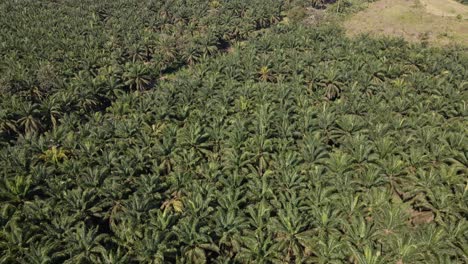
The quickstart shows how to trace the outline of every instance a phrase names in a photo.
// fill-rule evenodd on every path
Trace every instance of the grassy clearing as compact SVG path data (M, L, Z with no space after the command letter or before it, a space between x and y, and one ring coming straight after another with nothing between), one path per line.
M438 16L451 17L456 17L458 16L463 19L468 19L468 6L461 4L458 2L450 0L420 0L423 6L425 7L427 12Z
M363 34L400 36L410 41L426 41L432 44L440 46L451 44L455 44L468 45L468 7L454 1L440 0L383 0L370 4L368 8L356 14L344 22L348 34L353 35Z

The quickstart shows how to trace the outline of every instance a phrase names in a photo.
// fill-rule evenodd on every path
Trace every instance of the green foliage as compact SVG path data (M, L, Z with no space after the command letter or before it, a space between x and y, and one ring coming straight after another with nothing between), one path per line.
M35 2L26 0L19 3L9 1L0 3L2 29L0 33L0 69L1 73L0 82L0 135L12 140L20 133L31 133L42 132L55 127L61 118L60 113L78 112L84 115L107 108L121 91L136 90L141 91L157 87L158 80L186 65L191 65L226 50L232 42L245 39L256 32L279 22L285 6L284 0L258 0L247 3L243 1L216 1L209 4L203 0L177 1L108 1L98 2L89 0L78 2L72 0ZM9 106L12 96L16 101L14 107Z
M11 27L2 32L1 54L10 67L3 67L0 126L0 263L331 263L467 263L468 247L467 110L467 54L457 49L436 50L394 39L347 38L337 27L308 28L279 22L281 13L289 4L284 1L103 1L82 6L75 1L36 2L24 1L23 8L3 1L0 8L8 11L2 21L23 21L17 29L32 36L46 34L35 42L24 38L14 38ZM53 27L62 37L47 36L44 27L29 27L34 19L62 25ZM45 61L36 65L31 58L41 58ZM59 11L70 15L58 16Z

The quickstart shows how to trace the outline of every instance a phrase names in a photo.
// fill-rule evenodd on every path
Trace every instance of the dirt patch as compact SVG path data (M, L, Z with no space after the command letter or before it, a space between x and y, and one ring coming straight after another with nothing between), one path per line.
M427 12L434 15L438 16L449 17L455 17L460 16L461 19L468 19L468 6L462 4L458 2L451 0L420 0L422 5L425 7Z
M415 226L423 224L427 224L433 222L435 217L434 213L430 211L423 211L419 212L419 211L412 210L411 213L411 218L410 222Z
M451 0L382 0L369 4L368 8L356 14L344 22L344 25L349 35L365 34L398 36L414 42L421 41L425 41L437 45L457 44L468 45L468 22L464 17L468 7Z
M325 15L325 11L321 9L318 9L311 7L307 8L306 9L307 18L303 21L307 24L312 25L317 25L324 19Z

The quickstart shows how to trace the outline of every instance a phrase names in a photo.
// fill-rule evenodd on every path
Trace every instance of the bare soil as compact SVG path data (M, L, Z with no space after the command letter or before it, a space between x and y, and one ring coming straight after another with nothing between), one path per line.
M468 6L464 5L452 0L382 0L369 4L368 8L356 14L344 22L348 35L355 35L362 34L399 36L413 42L422 41L441 46L451 44L455 44L468 45Z

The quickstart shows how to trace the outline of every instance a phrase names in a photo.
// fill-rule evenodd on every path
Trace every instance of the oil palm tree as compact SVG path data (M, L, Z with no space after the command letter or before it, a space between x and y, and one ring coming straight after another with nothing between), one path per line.
M205 226L197 219L192 219L190 222L186 221L181 223L175 227L175 232L178 238L181 242L181 256L178 261L181 261L191 263L207 263L207 254L210 254L212 252L219 252L218 246L214 244L208 233L209 228Z
M19 114L20 118L17 120L17 124L20 129L26 133L31 133L38 132L42 127L42 125L40 121L40 105L38 104L29 103L25 103L21 105L20 113Z
M134 89L140 91L142 91L149 87L151 83L151 77L150 72L147 66L144 65L139 63L127 63L125 66L125 70L123 74L123 78L125 85L127 85L130 89Z

